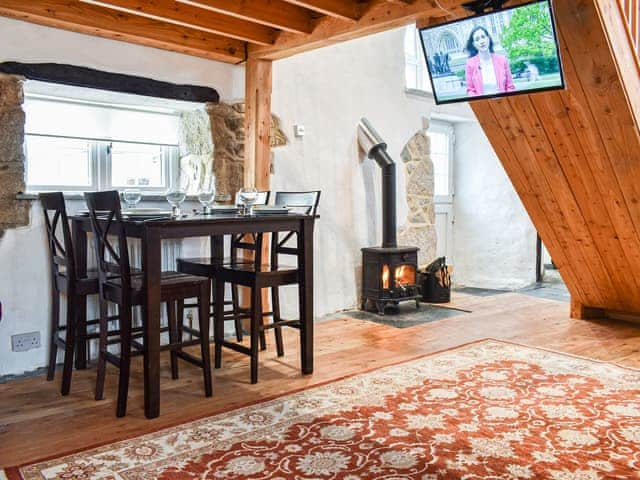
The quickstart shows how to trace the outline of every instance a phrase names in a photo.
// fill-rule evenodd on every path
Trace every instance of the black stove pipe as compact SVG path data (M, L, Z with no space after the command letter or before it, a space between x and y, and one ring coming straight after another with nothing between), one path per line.
M396 176L395 163L386 150L387 146L366 118L362 118L359 124L358 137L361 148L367 153L368 157L376 161L382 171L382 248L388 248L397 247L396 230L397 221L396 216Z

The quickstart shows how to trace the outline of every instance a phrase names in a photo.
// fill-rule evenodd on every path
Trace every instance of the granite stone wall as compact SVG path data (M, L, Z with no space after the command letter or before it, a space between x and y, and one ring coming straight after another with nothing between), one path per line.
M213 170L215 177L216 199L220 201L231 201L233 196L243 185L245 134L244 125L245 107L243 102L231 104L221 103L207 105L207 111L209 115L213 140L214 150ZM289 142L281 128L279 118L272 114L270 142L272 147L284 146Z
M434 177L433 164L430 157L429 139L425 131L423 130L415 134L407 144L400 155L406 170L406 193L409 210L406 226L399 231L399 240L401 245L420 247L418 261L419 265L427 264L435 258L436 246L435 212L434 205Z
M30 202L16 199L16 195L25 190L25 172L24 137L25 114L22 108L23 100L23 78L19 76L0 74L0 238L6 229L29 225L29 218Z

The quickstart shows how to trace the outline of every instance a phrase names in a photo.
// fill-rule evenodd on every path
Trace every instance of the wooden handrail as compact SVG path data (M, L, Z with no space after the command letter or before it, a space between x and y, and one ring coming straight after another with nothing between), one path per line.
M627 22L627 31L630 42L635 53L636 60L640 69L640 0L618 0L617 2Z

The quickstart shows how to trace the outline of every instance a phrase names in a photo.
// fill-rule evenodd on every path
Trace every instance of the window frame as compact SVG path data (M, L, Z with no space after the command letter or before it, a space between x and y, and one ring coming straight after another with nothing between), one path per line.
M33 193L57 191L72 193L78 193L89 191L111 190L115 188L123 189L129 187L125 186L114 187L112 183L111 168L111 151L113 143L134 143L144 145L154 145L162 147L162 174L166 184L160 187L152 186L130 186L140 190L145 195L162 194L179 184L179 166L180 162L178 145L164 145L153 143L102 140L54 135L25 133L25 145L27 137L42 137L54 139L67 139L84 140L89 143L89 168L91 183L86 186L56 185L40 185L27 183L26 187L27 193ZM25 147L25 161L28 173L28 151Z

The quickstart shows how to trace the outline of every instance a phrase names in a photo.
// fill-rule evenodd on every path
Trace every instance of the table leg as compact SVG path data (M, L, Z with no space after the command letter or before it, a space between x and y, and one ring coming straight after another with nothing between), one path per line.
M76 340L75 365L78 370L87 369L87 342L86 337L87 327L86 323L87 319L87 306L86 295L77 301L76 310L76 321L77 329ZM72 232L76 266L76 272L77 278L85 278L87 274L87 257L88 253L87 242L87 232L76 222L72 222Z
M299 233L300 251L298 259L298 264L301 271L300 275L299 296L301 327L300 332L302 373L309 374L313 373L314 364L313 342L314 332L313 277L313 255L314 247L313 233L314 219L301 220L301 227Z
M161 236L149 225L141 242L142 250L143 283L145 291L145 298L143 302L144 341L144 394L145 416L150 419L158 417L160 412L160 318L161 296Z

